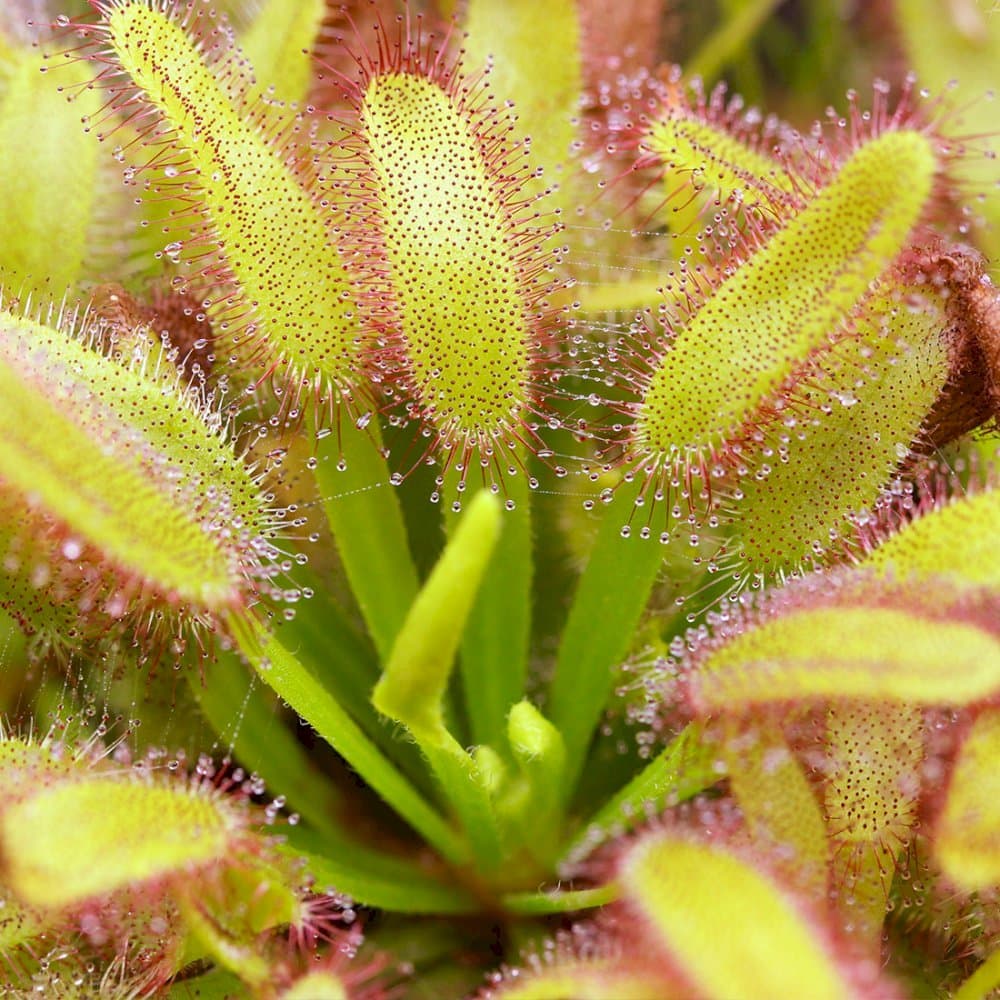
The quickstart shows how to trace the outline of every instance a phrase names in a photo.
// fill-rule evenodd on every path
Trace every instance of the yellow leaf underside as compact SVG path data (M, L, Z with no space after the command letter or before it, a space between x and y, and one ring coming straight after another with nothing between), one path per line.
M567 212L576 208L572 198L574 176L565 169L577 131L574 119L578 114L582 88L581 33L577 4L571 0L550 0L542 5L530 0L469 0L465 23L467 33L465 65L476 71L494 57L488 84L498 102L513 101L517 136L531 138L531 165L543 167L541 177L527 181L527 190L539 194L555 181L564 189L557 197Z
M992 98L997 86L997 67L1000 62L1000 18L995 3L954 0L942 5L938 0L895 0L893 7L895 25L905 49L908 63L916 72L921 84L935 94L941 93L946 106L961 111L943 117L942 126L961 143L974 136L972 155L965 156L959 167L964 188L977 194L976 214L984 217L986 225L977 229L975 243L995 265L1000 256L1000 190L997 185L996 157L1000 152L996 123L996 105Z
M310 52L326 12L326 0L269 0L257 15L248 31L240 38L240 46L251 62L259 89L273 100L284 102L300 102L306 98L312 74L312 60Z
M281 995L281 1000L349 1000L350 994L340 979L331 973L311 973L301 978L288 990Z
M0 158L0 216L3 220L3 234L0 243L0 282L14 295L25 289L43 290L58 300L80 278L88 251L87 236L94 209L100 151L97 143L81 129L80 118L94 113L101 103L94 91L80 90L73 104L57 88L73 88L87 81L91 74L84 63L69 63L50 73L40 72L48 63L34 53L20 56L0 104L0 148L9 153Z
M1000 885L1000 726L1000 710L993 709L983 713L976 721L962 746L954 768L943 811L932 843L944 873L964 890L974 891Z
M680 988L672 988L666 977L659 977L650 972L645 975L632 969L635 964L631 956L623 956L618 962L597 960L565 963L534 973L519 972L519 977L492 992L498 1000L606 1000L610 997L620 1000L667 1000L684 995Z
M730 719L723 726L719 750L726 763L733 794L740 806L754 842L762 852L789 873L798 889L811 895L822 893L826 888L827 844L826 827L814 792L799 761L790 750L779 725L767 720L748 722Z

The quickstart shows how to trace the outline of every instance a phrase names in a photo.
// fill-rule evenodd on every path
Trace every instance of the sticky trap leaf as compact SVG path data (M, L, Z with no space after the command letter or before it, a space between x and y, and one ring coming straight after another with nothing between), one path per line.
M1000 710L986 710L979 716L960 748L933 841L934 851L945 874L963 890L973 891L1000 885L1000 770L997 765L1000 755Z
M740 479L741 500L730 504L740 559L752 572L771 574L780 569L792 570L816 560L854 534L853 517L876 504L896 473L948 379L950 368L948 345L943 334L949 326L941 298L891 283L872 296L852 322L852 334L818 359L814 388L802 391L782 412L780 439L762 455L754 454L747 463L748 473Z
M860 607L847 604L843 606L793 609L735 635L708 653L686 680L691 704L699 714L742 713L762 705L846 698L877 702L903 702L913 705L962 705L988 697L1000 689L1000 639L976 625L954 620L924 617L919 611L893 607Z
M828 711L825 743L829 772L823 785L825 813L830 833L831 879L834 894L856 938L865 939L872 949L877 949L887 908L892 881L899 861L916 829L918 797L923 782L920 770L924 751L923 722L921 710L895 705L848 705L840 703Z
M0 313L0 437L0 510L6 514L0 536L6 542L2 597L31 630L62 629L93 612L95 631L134 610L133 600L188 605L189 613L213 614L245 608L255 590L253 579L274 552L258 476L247 468L218 429L219 418L168 369L158 370L159 355L152 353L132 365L120 363L87 344L86 335L76 336L9 313Z
M533 370L539 363L540 326L535 315L542 286L535 278L542 265L537 227L525 225L511 207L525 198L505 153L503 136L489 112L477 111L460 78L439 81L421 72L395 69L372 73L359 104L361 135L371 173L370 197L380 221L379 239L390 264L389 282L398 333L394 361L406 385L410 416L417 414L435 430L435 448L446 466L456 465L463 485L469 468L479 464L488 479L502 478L516 471L519 443L531 441L530 416L536 405Z
M319 387L317 395L350 398L360 379L358 311L337 243L333 214L322 206L317 177L294 167L319 155L305 139L292 138L295 127L271 129L270 135L254 126L248 71L238 56L217 48L222 44L200 11L194 16L136 1L108 6L105 20L95 31L95 43L106 42L133 83L119 86L112 97L118 106L136 101L140 93L161 116L161 127L146 138L155 148L157 180L153 191L169 194L179 186L204 223L191 234L189 257L202 261L200 274L212 290L205 300L214 325L245 361L261 371L290 377L295 391L288 398L297 400L304 387ZM183 238L166 246L167 256L184 257ZM160 147L162 133L170 136L169 153Z
M632 432L632 448L638 456L705 460L751 419L756 409L798 370L856 306L871 284L893 262L925 211L939 164L932 139L916 131L886 132L858 148L808 205L720 284L691 317L651 374ZM733 318L739 316L739 340L729 335Z
M190 788L159 786L107 777L67 782L26 798L0 813L0 842L3 860L2 879L20 899L36 907L62 908L130 886L165 877L179 877L201 866L222 861L232 852L243 821L217 797Z
M1000 539L1000 489L988 488L975 493L949 498L937 503L884 540L865 560L865 566L880 575L899 580L928 581L936 577L947 577L950 585L962 588L981 587L1000 592L1000 561L996 539Z
M840 961L825 931L774 881L731 851L666 833L655 833L642 838L624 857L619 876L625 898L646 925L649 936L675 962L695 993L709 997L801 996L839 998L865 995L852 981L851 970Z

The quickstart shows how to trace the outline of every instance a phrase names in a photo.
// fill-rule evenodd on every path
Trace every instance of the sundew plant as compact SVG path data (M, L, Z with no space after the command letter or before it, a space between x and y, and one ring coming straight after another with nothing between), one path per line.
M986 998L1000 991L1000 392L1000 170L996 162L1000 14L989 0L598 2L594 0L6 0L0 29L0 997L339 1000L343 998Z

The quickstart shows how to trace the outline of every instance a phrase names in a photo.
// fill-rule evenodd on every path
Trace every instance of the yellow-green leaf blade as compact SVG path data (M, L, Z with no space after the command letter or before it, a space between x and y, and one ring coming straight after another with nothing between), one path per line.
M734 507L733 521L742 556L756 573L799 569L854 532L852 516L873 508L911 447L947 380L950 368L945 332L949 326L940 301L890 283L865 305L863 314L855 319L853 334L820 359L816 386L806 403L794 402L783 411L782 430L789 437L788 445L767 456L754 456L747 462L751 472L740 480L743 497Z
M84 900L165 876L181 876L190 869L224 860L233 847L234 837L241 827L238 817L206 792L180 787L155 786L135 781L101 777L69 782L29 797L0 813L0 842L3 860L3 880L23 900L38 907L63 908Z
M930 619L906 608L842 606L800 609L788 612L735 636L708 654L690 679L690 697L697 710L708 714L750 711L759 705L839 698L924 705L962 705L985 698L1000 690L1000 641L996 636L963 621Z
M283 102L302 102L307 94L312 74L311 49L327 9L324 0L270 0L262 8L247 31L240 37L240 46L252 64L258 88L270 98Z
M203 610L239 606L251 558L250 542L261 537L261 500L256 482L225 441L202 421L195 404L174 381L147 377L85 346L81 340L55 329L8 314L0 314L0 390L5 404L0 409L0 472L6 508L15 499L62 526L69 539L61 557L71 562L88 546L89 555L162 597L180 598ZM243 530L232 530L238 519Z
M85 63L69 63L52 73L49 63L31 51L18 55L0 103L0 194L0 218L4 219L0 256L0 278L9 291L44 290L57 299L73 286L81 276L89 252L88 237L97 199L100 150L93 138L81 130L80 118L92 114L101 106L97 94L85 87L93 77ZM75 94L71 104L60 87Z
M496 444L507 453L514 433L520 431L529 399L531 329L528 321L526 293L511 244L512 226L469 119L450 94L430 78L408 73L374 74L365 91L361 114L381 224L381 235L389 260L408 381L422 413L436 427L442 451L456 451L455 461L467 463L471 451L490 457Z
M578 113L582 88L581 29L577 4L568 0L553 0L541 6L528 0L470 0L466 17L467 40L465 45L467 65L474 69L483 68L492 57L489 84L499 101L513 101L518 136L530 138L531 162L543 168L542 176L530 183L536 193L565 176L577 130L573 120Z
M1000 537L1000 490L991 488L942 502L889 537L866 558L865 566L882 576L926 582L935 577L947 576L952 585L960 587L983 587L1000 592L1000 565L997 542Z
M772 880L729 851L665 834L647 836L627 854L619 876L625 896L648 923L653 936L681 967L697 993L709 997L802 997L840 999L859 995L819 932Z
M756 408L802 365L851 312L876 278L893 262L926 209L939 163L932 140L918 131L887 132L857 149L827 186L781 230L719 286L691 318L654 373L640 408L633 434L636 451L684 457L719 447L727 436L739 430ZM739 336L733 336L733 324L738 322Z
M213 314L220 328L233 327L232 339L246 355L270 370L284 366L308 379L317 375L344 394L357 383L358 355L356 309L341 259L319 206L286 163L287 156L247 119L222 82L223 73L206 65L195 42L172 16L138 1L114 7L106 20L109 39L126 71L169 126L174 150L191 176L191 193L204 216L220 260L238 291L213 303Z
M972 891L1000 885L1000 768L1000 712L994 709L981 713L961 746L947 792L944 807L935 832L933 846L944 873L962 889Z

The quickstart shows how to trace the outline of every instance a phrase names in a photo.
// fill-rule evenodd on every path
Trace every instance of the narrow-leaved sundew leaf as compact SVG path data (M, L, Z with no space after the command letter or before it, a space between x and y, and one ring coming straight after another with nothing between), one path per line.
M907 287L915 244L927 238L946 191L954 152L908 107L906 93L893 114L886 107L885 88L877 87L871 115L860 113L852 97L850 132L829 143L818 138L819 155L809 156L804 141L782 143L774 168L740 132L716 154L725 162L719 197L744 173L760 211L744 212L742 189L734 188L668 283L662 332L639 332L631 349L623 349L633 398L615 406L626 419L612 429L624 441L610 449L641 486L635 507L645 507L643 536L667 540L683 520L710 535L730 518L737 521L747 482L764 479L806 439L795 473L785 473L787 495L777 497L782 510L813 511L807 523L784 523L771 553L766 531L757 532L737 570L739 586L755 573L794 569L826 548L841 529L845 515L876 502L896 465L908 455L937 388L946 381L946 344L934 342L932 328L944 309L930 293L923 315L908 316ZM838 466L839 483L828 483L820 469L807 468L811 451L822 454L847 433L864 441L861 466ZM836 413L825 433L816 427L842 406L850 408L866 381L899 381L883 401L872 387L870 410L855 429L856 414ZM714 138L725 140L725 108L700 115L720 127L698 131L704 159ZM885 412L891 413L900 438L887 442L870 437ZM890 373L894 351L907 360L903 374ZM722 549L714 568L725 568L724 555L734 556L734 546ZM767 175L782 179L766 198ZM765 482L759 489L764 510L771 490ZM652 525L658 508L663 525ZM915 388L917 398L901 398Z
M985 588L1000 594L1000 490L992 483L963 495L948 496L947 487L936 496L929 492L914 509L903 512L905 524L882 540L878 537L884 534L879 524L874 524L866 540L869 544L881 541L865 558L864 565L880 575L898 580L912 580L919 583L946 577L950 585L959 588ZM986 473L987 478L995 479L998 469Z
M0 922L6 985L21 994L30 980L33 991L49 985L54 996L111 996L96 985L112 967L123 996L156 995L191 958L192 949L232 968L233 958L242 958L246 966L234 969L244 981L288 981L296 971L295 955L284 935L306 946L332 931L330 904L312 905L300 867L279 853L274 842L256 827L267 817L247 801L259 788L256 779L244 783L203 756L195 776L162 765L162 756L153 752L136 761L120 743L112 753L94 738L77 747L47 738L40 743L0 733L0 782L13 792L0 805L0 881L3 885L4 917ZM51 969L44 952L54 945L75 970L73 979L80 993L55 988L68 969ZM275 963L268 936L274 937L284 959Z
M765 447L747 457L746 471L734 489L740 496L723 502L732 517L738 570L767 576L823 561L824 555L854 536L856 520L874 507L904 464L948 378L950 355L943 304L938 296L888 284L851 320L851 334L819 358L808 385L800 385Z
M126 365L106 356L87 344L88 331L78 336L8 312L0 314L0 508L3 512L1 598L28 630L58 641L65 631L99 636L127 617L157 629L164 612L175 624L244 613L263 594L273 593L274 533L280 514L268 512L259 477L246 466L223 434L223 418L156 353Z
M772 119L761 126L759 116L747 113L741 100L735 96L727 101L725 88L719 85L707 96L698 84L683 94L679 82L657 97L658 110L650 115L639 142L639 156L633 168L641 170L650 162L660 166L665 190L665 215L673 230L681 231L708 207L727 205L757 210L757 218L763 221L764 213L787 217L802 206L813 185L796 176L765 147L778 141L781 125ZM671 221L676 217L682 221L679 226Z
M238 812L230 809L222 797L177 784L156 787L115 777L90 777L86 780L65 781L50 789L43 789L0 812L0 846L3 882L24 902L42 908L59 908L168 875L178 875L201 865L226 862L246 821Z
M0 279L8 296L39 289L56 298L67 293L83 274L86 260L94 252L89 242L99 189L99 148L80 128L80 117L94 113L101 105L96 93L86 88L93 75L90 66L78 63L60 70L59 75L44 72L47 63L34 51L18 52L0 98L0 148L19 151L17 155L0 157L0 216L3 220L3 239L0 248ZM60 88L76 95L70 104Z
M888 132L857 148L833 180L759 250L733 271L691 316L651 373L630 434L637 465L651 475L683 464L705 476L713 462L730 456L728 444L747 436L767 404L773 406L781 390L793 380L812 353L825 346L870 287L902 251L911 232L926 212L940 164L932 137L915 130Z
M696 715L741 714L769 705L818 703L833 699L850 699L875 703L963 706L1000 692L1000 633L990 618L997 613L995 605L951 617L947 613L948 590L937 587L922 597L912 593L882 594L871 584L839 597L819 594L803 597L797 607L783 594L774 599L757 624L742 621L738 614L698 648L683 679L688 701ZM932 597L945 606L935 611Z
M877 981L877 967L845 955L832 932L809 910L809 906L772 877L763 866L723 846L695 842L692 837L656 831L646 835L624 853L618 876L627 905L645 925L643 937L671 959L689 985L689 995L712 997L744 996L749 997L807 996L836 998L897 995L888 983Z
M204 3L168 7L143 0L100 0L100 23L83 29L92 37L91 58L105 64L102 74L112 93L111 111L142 121L142 141L151 153L145 161L126 169L126 180L145 183L153 198L181 197L189 212L166 221L164 229L173 237L162 251L169 260L187 264L189 286L201 296L223 348L228 345L242 365L252 367L260 379L271 375L284 393L288 410L314 399L330 408L352 399L361 379L359 312L339 248L346 209L333 184L325 191L323 159L332 155L315 137L311 122L301 115L278 116L275 108L257 99L248 66ZM113 118L104 139L114 133Z
M864 940L876 951L893 875L916 827L918 798L922 783L921 766L924 754L924 728L922 712L917 708L895 705L838 704L828 711L825 737L827 774L823 786L825 813L830 835L831 879L839 906L847 916L855 938Z
M1000 754L1000 711L994 708L980 714L962 744L951 777L933 841L934 850L945 874L963 890L974 891L1000 886L1000 770L997 765Z
M462 484L471 461L477 459L489 484L516 470L522 446L541 451L535 432L543 342L541 313L546 285L541 277L548 263L540 244L546 228L526 213L533 200L521 191L523 153L512 149L487 93L407 40L383 66L370 68L358 102L363 154L370 168L365 191L380 219L381 256L385 260L397 334L386 367L397 366L409 414L425 422L444 466L458 465Z

